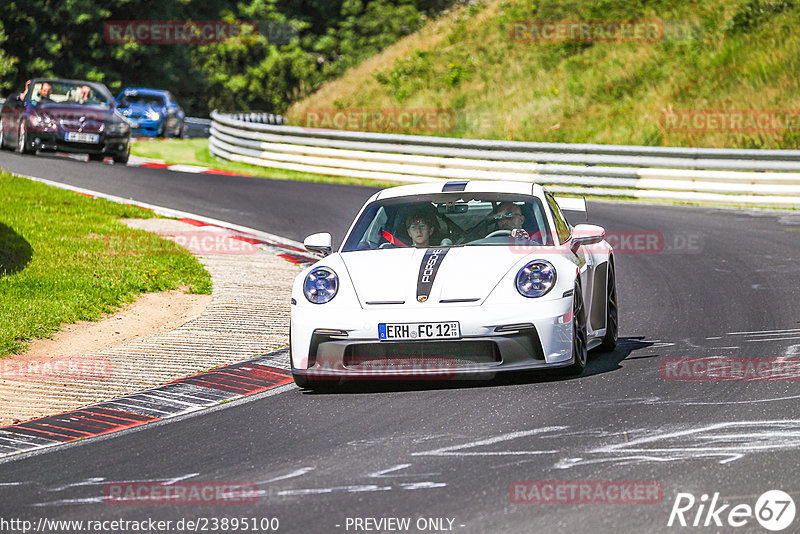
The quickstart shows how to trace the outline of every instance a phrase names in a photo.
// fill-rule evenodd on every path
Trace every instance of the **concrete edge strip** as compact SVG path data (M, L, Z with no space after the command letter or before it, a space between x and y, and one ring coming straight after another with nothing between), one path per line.
M136 206L163 216L177 218L184 222L198 226L213 226L227 230L235 234L240 238L263 249L277 252L279 256L293 263L301 265L315 263L318 259L304 249L303 244L288 238L220 220L179 210L164 207L103 193L55 181L26 175L11 173L13 175L62 189L71 191L92 198L100 198L117 203Z
M0 428L0 459L15 455L104 435L183 415L260 393L292 383L291 373L287 369L266 364L285 354L286 348L268 354L180 379L154 388L77 409ZM278 252L278 256L298 265L315 263L316 259L301 248L302 244L284 237L190 213L136 201L41 178L11 173L17 176L93 198L100 198L122 204L137 206L163 216L174 217L196 226L215 226L235 233L238 238L267 250Z
M121 431L185 415L189 413L214 407L293 383L290 370L275 365L277 359L285 357L288 350L284 348L245 361L213 369L136 393L90 405L85 407L0 428L0 459Z

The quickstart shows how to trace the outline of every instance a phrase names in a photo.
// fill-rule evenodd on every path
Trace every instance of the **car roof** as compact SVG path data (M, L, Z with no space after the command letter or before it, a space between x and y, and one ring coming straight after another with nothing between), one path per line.
M491 193L503 193L529 195L540 197L544 197L544 190L541 185L528 182L506 181L466 180L453 180L445 182L437 182L398 186L385 189L377 193L372 200L380 200L399 197L432 194L466 192Z

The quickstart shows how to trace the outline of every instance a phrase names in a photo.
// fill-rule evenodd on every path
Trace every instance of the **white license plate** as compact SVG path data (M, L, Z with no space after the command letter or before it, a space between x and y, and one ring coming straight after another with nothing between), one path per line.
M379 323L378 330L380 340L408 340L447 339L460 338L460 327L459 322L454 322L417 323Z
M93 143L95 144L99 143L100 136L98 134L94 134L78 132L66 132L66 140L69 141L89 143Z

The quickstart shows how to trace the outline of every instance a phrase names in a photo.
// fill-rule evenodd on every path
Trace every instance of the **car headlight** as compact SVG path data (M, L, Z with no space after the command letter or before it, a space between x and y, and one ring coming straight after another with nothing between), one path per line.
M37 127L52 128L56 126L55 122L50 116L46 115L32 115L29 117L29 121L32 126Z
M549 262L545 260L535 260L525 265L518 273L515 280L515 285L519 293L524 296L530 298L541 297L550 291L555 284L556 280L556 271L554 266Z
M320 267L311 271L306 277L304 283L304 293L308 301L315 304L323 304L328 302L333 299L338 290L338 278L336 274L332 269L325 267Z
M152 110L148 110L145 115L148 119L153 120L159 120L161 117L160 113L157 112Z

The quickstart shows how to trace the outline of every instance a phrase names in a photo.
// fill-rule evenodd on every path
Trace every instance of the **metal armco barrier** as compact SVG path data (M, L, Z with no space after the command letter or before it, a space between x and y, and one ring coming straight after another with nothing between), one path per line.
M800 150L749 150L495 141L316 129L282 125L284 117L264 114L223 114L213 111L208 149L217 157L262 166L337 176L404 182L417 182L456 179L512 180L542 183L554 192L644 198L800 207Z

